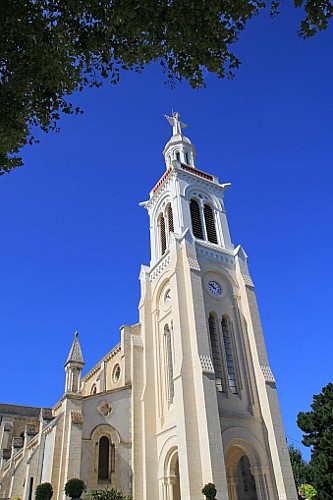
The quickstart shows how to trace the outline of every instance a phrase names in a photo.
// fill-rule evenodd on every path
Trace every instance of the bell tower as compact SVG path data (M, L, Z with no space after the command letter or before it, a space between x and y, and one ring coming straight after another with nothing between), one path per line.
M135 491L143 498L151 497L166 500L202 499L201 489L205 483L212 482L216 485L218 500L297 500L296 492L276 392L275 382L268 360L255 297L254 285L249 273L246 254L241 246L234 247L231 241L223 195L231 183L220 183L217 177L197 168L195 147L182 131L188 126L181 121L178 112L166 117L172 128L172 136L164 148L166 171L152 190L148 201L141 203L148 211L150 226L151 254L150 266L142 266L140 276L141 286L140 317L143 352L143 374L140 396L140 431L143 461L136 465ZM156 471L151 463L157 463L158 489L156 485Z

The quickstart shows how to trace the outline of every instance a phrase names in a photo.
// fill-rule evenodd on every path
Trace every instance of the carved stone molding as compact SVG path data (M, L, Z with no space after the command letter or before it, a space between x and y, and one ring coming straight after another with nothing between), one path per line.
M132 334L131 338L134 346L139 348L143 348L143 343L142 338L136 335Z
M81 411L79 410L71 410L71 418L73 423L76 424L82 425L83 423L83 416Z
M203 372L210 373L214 373L214 370L212 362L210 356L202 355L200 355L200 359L201 365Z
M254 287L254 283L253 283L252 279L249 274L246 274L242 272L241 274L244 280L246 286L247 285L253 287Z
M111 413L113 409L109 401L105 400L101 400L97 406L98 413L99 412L102 416L106 417L111 414Z
M170 255L168 254L152 271L150 275L150 281L154 281L164 269L166 269L170 263Z
M265 381L269 383L275 383L275 379L274 377L271 369L270 366L261 365L261 368Z
M235 419L233 418L244 420L250 420L254 418L249 412L236 409L222 408L220 411L221 416L226 418L230 418Z
M194 270L199 271L201 270L199 264L197 260L193 258L188 258L188 261L190 269Z

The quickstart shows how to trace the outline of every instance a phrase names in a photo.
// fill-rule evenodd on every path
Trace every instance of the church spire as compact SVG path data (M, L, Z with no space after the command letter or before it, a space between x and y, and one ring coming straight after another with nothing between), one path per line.
M74 340L71 347L65 366L66 368L67 363L68 363L72 361L85 364L84 363L82 352L78 337L79 335L77 329L74 334Z
M80 382L82 370L85 364L83 357L81 348L80 343L78 337L78 331L75 331L74 338L71 348L64 367L66 372L65 393L80 393Z

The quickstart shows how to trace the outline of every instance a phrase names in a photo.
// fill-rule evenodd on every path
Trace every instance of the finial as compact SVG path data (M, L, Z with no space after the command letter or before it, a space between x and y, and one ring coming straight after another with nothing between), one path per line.
M76 330L74 334L75 338L78 338L79 334L77 330Z
M173 136L178 135L182 135L182 129L186 128L190 127L189 126L181 121L180 120L180 113L178 112L173 112L172 110L172 117L168 116L169 115L164 115L165 117L173 128Z

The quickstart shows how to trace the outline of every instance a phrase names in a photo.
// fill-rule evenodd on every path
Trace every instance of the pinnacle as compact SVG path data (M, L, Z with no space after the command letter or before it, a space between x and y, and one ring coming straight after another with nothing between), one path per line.
M71 347L68 357L66 361L65 366L69 363L72 362L81 363L79 364L84 364L84 362L81 348L80 343L78 337L79 335L77 329L74 334L74 340Z

